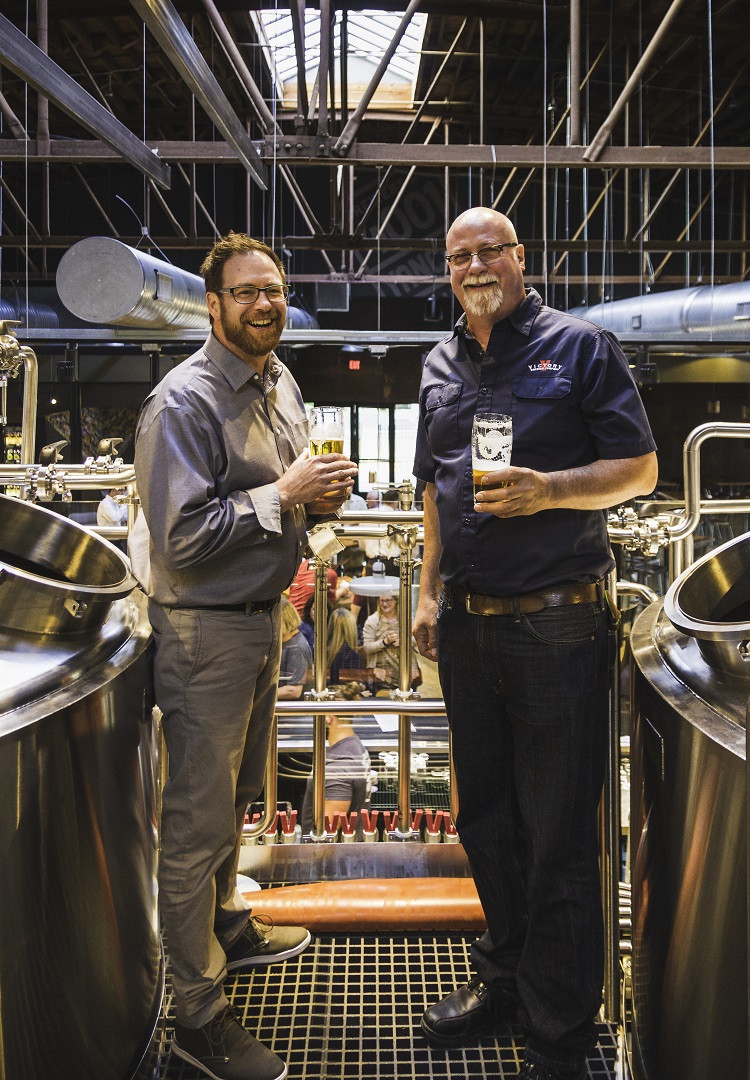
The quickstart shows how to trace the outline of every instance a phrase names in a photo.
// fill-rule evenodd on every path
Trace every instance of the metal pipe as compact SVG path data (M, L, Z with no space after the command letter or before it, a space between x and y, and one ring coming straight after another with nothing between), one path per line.
M306 130L306 117L309 107L306 82L305 57L305 0L293 0L291 7L291 15L297 70L297 112L295 118L295 132L302 133Z
M277 796L278 722L275 714L271 725L268 757L266 763L264 789L264 809L259 821L253 824L247 825L243 828L243 837L251 840L256 839L268 831L276 817L277 809Z
M275 711L280 716L299 716L332 714L338 716L358 716L364 712L374 715L382 713L392 716L394 711L393 700L382 698L368 698L364 707L362 700L347 700L336 698L325 700L318 700L311 698L303 700L281 700L276 702ZM399 703L399 710L411 716L441 716L445 714L445 707L442 699L422 699L413 694L409 699Z
M669 527L670 540L681 539L693 533L700 520L701 493L700 480L700 453L703 443L712 438L750 438L750 423L713 422L701 425L690 432L683 446L683 465L686 517L676 525Z
M668 576L671 584L694 560L694 549L693 536L689 535L669 544L668 551Z
M266 131L271 132L281 133L281 128L265 101L235 42L213 0L203 0L203 4L215 32L247 93L262 125Z
M35 457L35 440L38 392L38 365L35 353L28 347L22 346L20 350L23 359L24 371L24 381L22 415L21 464L29 464L33 462Z
M411 688L412 655L411 606L412 581L414 565L413 550L417 537L417 527L412 525L391 525L388 534L397 538L401 551L399 562L399 689L390 696L399 701L406 701L415 695ZM398 736L398 834L403 837L412 838L410 785L411 779L411 721L409 715L400 713Z
M38 365L36 356L32 349L27 346L20 346L16 338L10 331L6 323L0 321L0 375L6 377L17 377L22 365L24 370L21 441L21 463L9 467L23 473L24 467L34 462L35 448L35 435L38 393Z
M266 190L265 168L251 140L209 66L179 15L171 0L130 0L133 6L158 42L168 58L233 150L239 161L262 190Z
M11 107L4 95L0 92L0 112L6 121L14 138L24 140L28 140L28 135L19 119Z
M37 153L44 154L48 152L50 139L49 116L49 99L39 91L37 98ZM48 39L48 7L47 0L37 0L37 43L39 48L45 56L49 56Z
M320 30L319 51L320 55L318 73L318 137L323 138L327 137L329 133L329 103L328 95L329 61L331 37L330 33L331 23L331 5L330 0L320 0Z
M412 17L419 8L420 0L410 0L409 6L385 51L358 105L337 141L332 148L333 153L340 156L346 155L359 129L365 112L386 71L402 37L411 21ZM322 60L322 40L321 42L321 62Z
M309 564L315 571L315 584L313 614L314 620L314 690L309 696L315 700L329 701L334 695L326 687L327 661L326 657L328 612L327 585L327 575L330 565L329 561L318 557L313 557ZM314 839L321 840L325 838L325 769L326 733L325 714L316 714L313 721L312 812L313 821L312 834Z
M644 600L648 603L654 602L660 598L657 592L644 584L625 580L621 580L617 582L617 596L631 595L636 596Z
M720 515L738 513L750 513L750 499L739 499L717 500L707 499L700 502L700 512L702 516ZM684 500L651 500L638 505L640 513L645 516L654 513L661 513L667 511L683 511L685 505Z
M580 79L581 56L580 41L581 23L580 0L571 0L570 9L570 72L569 76L570 110L569 145L574 146L581 145Z
M600 833L605 947L605 966L603 1004L605 1020L619 1024L620 1012L619 896L621 831L620 820L620 709L619 686L619 644L622 631L621 622L617 633L618 645L615 654L611 676L609 700L608 748L602 804ZM607 589L613 604L617 606L617 575L614 569L609 575Z
M684 0L673 0L671 5L642 56L638 62L613 108L588 147L584 150L583 159L592 162L598 160L626 104L636 89L640 80L648 68L657 50L666 36L673 22L684 3Z

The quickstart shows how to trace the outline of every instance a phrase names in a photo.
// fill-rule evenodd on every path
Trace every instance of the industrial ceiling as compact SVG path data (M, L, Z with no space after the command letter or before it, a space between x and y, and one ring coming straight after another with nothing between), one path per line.
M344 282L390 298L429 297L446 288L443 254L446 223L468 205L489 204L513 217L529 254L529 276L557 307L666 288L744 280L748 273L747 189L750 166L750 87L747 50L750 10L746 0L582 0L547 2L413 0L412 5L383 3L365 19L360 6L328 0L249 6L236 0L106 0L4 0L0 22L0 296L53 283L58 260L75 241L93 234L113 236L194 272L217 233L244 228L284 251L292 280L302 292Z

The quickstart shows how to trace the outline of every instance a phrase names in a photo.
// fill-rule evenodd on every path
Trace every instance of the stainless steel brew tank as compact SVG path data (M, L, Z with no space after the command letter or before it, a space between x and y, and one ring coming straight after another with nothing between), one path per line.
M633 1047L635 1080L702 1080L711 1075L727 1080L746 1080L748 1073L748 903L746 733L750 678L747 645L750 634L750 533L709 553L681 574L663 601L651 605L637 619L630 637L634 655L631 808L633 919Z
M134 1075L158 1018L164 988L157 910L156 748L152 722L151 637L144 605L123 555L112 545L49 510L0 495L0 955L0 1038L3 1080L83 1080L122 1080Z

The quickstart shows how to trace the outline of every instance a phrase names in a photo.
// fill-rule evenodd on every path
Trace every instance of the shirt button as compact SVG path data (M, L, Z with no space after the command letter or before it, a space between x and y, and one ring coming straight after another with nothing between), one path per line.
M471 519L467 517L465 519L464 517L464 522L467 526L468 525L471 523Z
M263 533L263 539L267 539L268 537L267 533Z
M479 392L485 395L488 393L488 388L486 387L482 387Z

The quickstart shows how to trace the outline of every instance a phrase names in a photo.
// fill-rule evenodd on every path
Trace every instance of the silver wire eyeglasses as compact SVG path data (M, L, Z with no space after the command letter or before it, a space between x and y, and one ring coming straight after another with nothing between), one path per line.
M474 252L460 252L450 255L446 255L446 260L453 269L464 269L469 267L474 256L477 255L481 262L488 266L493 264L505 257L505 249L517 247L519 242L509 242L501 244L488 246Z
M230 294L236 303L243 305L250 305L256 302L261 292L265 293L266 297L270 302L279 303L286 301L289 295L290 287L284 284L272 284L265 287L258 287L251 285L244 285L227 288L217 289L217 294Z

